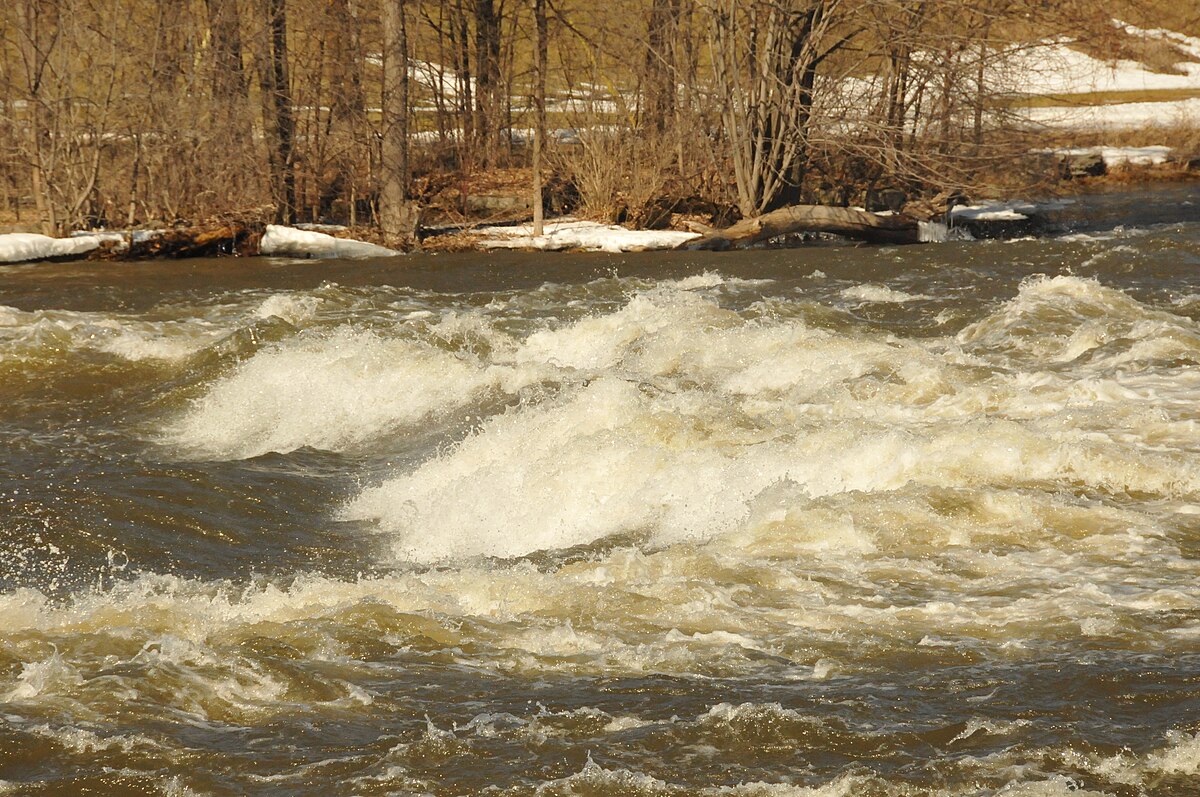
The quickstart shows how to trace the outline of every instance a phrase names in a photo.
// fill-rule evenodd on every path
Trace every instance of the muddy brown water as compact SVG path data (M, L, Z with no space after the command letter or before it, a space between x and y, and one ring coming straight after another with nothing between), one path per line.
M714 254L418 256L367 262L248 260L15 266L0 273L0 794L320 795L465 794L747 795L1194 795L1200 777L1200 188L1095 197L1052 238L897 247L835 247Z

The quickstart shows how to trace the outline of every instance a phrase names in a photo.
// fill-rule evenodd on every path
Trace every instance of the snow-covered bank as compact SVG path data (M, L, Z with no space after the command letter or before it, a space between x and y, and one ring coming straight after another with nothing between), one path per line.
M358 240L338 238L319 232L277 225L268 225L260 243L260 254L268 256L301 257L327 259L356 259L397 256L401 252Z
M1173 150L1167 146L1121 147L1102 146L1094 147L1062 148L1038 150L1036 152L1067 158L1072 157L1100 157L1107 166L1133 165L1138 166L1163 165L1169 161Z
M1014 47L1007 59L1000 62L998 80L1002 86L1007 82L1014 93L1034 95L1064 95L1109 92L1131 92L1200 89L1200 63L1181 59L1174 73L1155 72L1140 62L1124 59L1101 60L1077 49L1074 41L1066 36ZM1193 54L1189 47L1180 54L1186 57L1200 58L1200 40L1182 38L1197 42L1198 53ZM1177 48L1180 42L1172 42Z
M1137 102L1093 105L1055 106L1028 108L1021 111L1022 116L1031 122L1048 128L1064 130L1119 131L1152 127L1167 127L1200 125L1200 97L1178 100Z
M1045 40L1014 49L1010 57L1000 61L998 83L1009 85L1014 95L1064 98L1059 105L1022 109L1022 115L1034 123L1057 129L1074 130L1127 130L1141 127L1200 124L1200 97L1187 97L1187 93L1200 93L1200 39L1164 29L1142 29L1114 19L1113 25L1132 39L1169 45L1178 55L1179 60L1170 71L1157 71L1140 62L1127 59L1101 59L1079 50L1071 39L1066 37ZM1175 96L1166 95L1156 102L1154 92L1174 92Z
M589 251L626 252L671 249L700 235L696 233L667 230L631 230L620 226L573 219L561 219L545 223L543 236L534 236L531 224L482 228L477 231L479 247L486 249L533 249L547 251L578 250Z
M13 263L79 256L87 253L99 247L101 242L100 237L95 235L83 235L66 238L57 238L31 233L0 234L0 263Z

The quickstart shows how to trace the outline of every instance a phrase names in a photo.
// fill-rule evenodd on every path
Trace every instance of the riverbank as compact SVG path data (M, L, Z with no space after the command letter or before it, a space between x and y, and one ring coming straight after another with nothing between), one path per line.
M165 228L124 230L76 231L64 239L39 235L18 224L1 224L0 263L82 259L113 261L212 256L252 256L351 259L395 256L405 252L387 245L376 227L329 224L272 225L252 217ZM940 195L933 200L904 198L896 207L900 214L928 224L915 239L928 242L940 240L955 226L960 237L1001 238L1040 234L1055 227L1047 220L1065 200L1098 192L1140 189L1151 192L1164 185L1200 180L1200 158L1179 159L1167 146L1062 148L1043 153L1056 159L1062 178L1045 193L1049 199L1031 200ZM412 250L434 253L495 250L636 252L680 248L712 231L713 217L694 213L665 213L657 229L639 229L566 215L547 220L542 236L534 235L531 222L518 210L528 197L498 191L493 184L494 193L472 203L474 214L435 209ZM826 232L799 230L772 240L770 245L792 246L830 239ZM877 217L893 216L893 210L882 210Z

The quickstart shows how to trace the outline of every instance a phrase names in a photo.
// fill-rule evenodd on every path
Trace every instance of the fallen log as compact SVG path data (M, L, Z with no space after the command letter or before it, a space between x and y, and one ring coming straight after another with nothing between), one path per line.
M128 250L123 255L124 259L215 257L233 255L245 256L257 254L258 244L263 229L261 224L247 224L239 222L226 222L192 227L167 229L132 240Z
M719 251L747 247L782 235L806 232L830 233L873 243L904 244L921 242L918 220L902 215L882 215L849 208L818 205L797 205L779 209L751 219L745 219L726 228L710 232L680 245L678 249Z

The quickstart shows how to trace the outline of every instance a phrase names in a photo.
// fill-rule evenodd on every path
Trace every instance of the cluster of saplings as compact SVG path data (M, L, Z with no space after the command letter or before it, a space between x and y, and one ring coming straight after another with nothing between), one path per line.
M12 0L0 8L0 209L51 234L79 227L169 224L219 217L256 216L281 222L328 221L375 227L390 241L411 237L436 211L452 220L472 209L472 195L504 192L526 197L526 212L548 205L600 218L656 227L690 212L720 224L797 203L889 205L1014 174L1015 155L1031 146L1005 98L1014 89L1004 67L1015 46L1068 25L1074 33L1111 30L1107 10L1093 0L458 0Z

